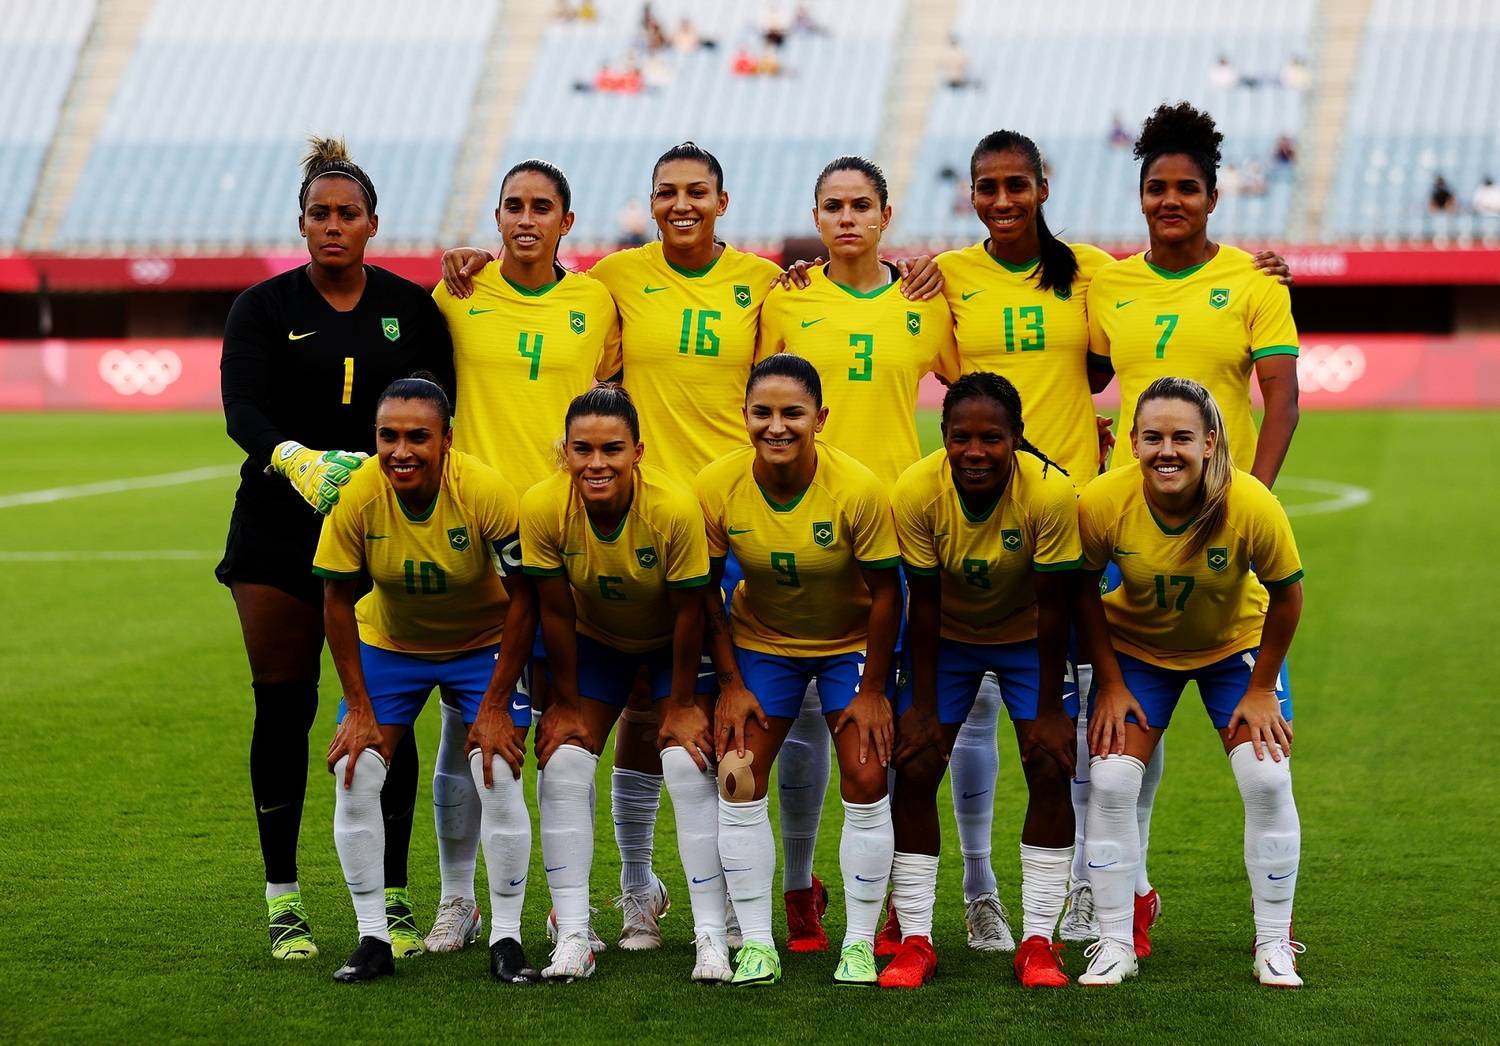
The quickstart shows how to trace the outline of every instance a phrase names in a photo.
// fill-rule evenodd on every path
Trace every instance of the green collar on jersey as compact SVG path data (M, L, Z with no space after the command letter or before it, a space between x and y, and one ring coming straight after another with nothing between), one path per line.
M993 255L988 248L987 240L984 252L987 257L1006 270L1012 273L1021 274L1027 273L1034 269L1040 262L1040 256L1019 264L1010 263Z
M502 277L508 285L521 295L531 297L539 297L546 294L561 282L560 278L535 289L529 288L517 283L502 273Z
M663 252L663 259L670 268L679 275L689 279L699 279L709 274L723 257L723 251L719 256L714 258L708 265L700 269L691 269L679 266L667 259ZM726 250L728 245L724 245Z
M438 493L426 510L418 514L412 512L398 494L395 499L406 519L412 522L426 522L433 514L441 495L441 487Z
M1180 526L1174 528L1164 523L1156 513L1150 502L1146 499L1146 506L1153 520L1164 535L1171 536L1179 536L1186 532L1198 518L1197 512Z
M1159 267L1147 260L1143 256L1142 260L1149 270L1162 278L1170 280L1179 280L1184 279L1196 273L1209 263L1212 259L1196 264L1175 272Z
M773 511L780 513L791 512L798 506L810 488L811 484L798 493L789 501L785 503L780 503L773 499L760 483L755 480L757 488L766 502Z
M894 280L870 291L860 291L852 287L829 278L829 282L850 295L859 299L872 299L878 297L897 285L898 281Z

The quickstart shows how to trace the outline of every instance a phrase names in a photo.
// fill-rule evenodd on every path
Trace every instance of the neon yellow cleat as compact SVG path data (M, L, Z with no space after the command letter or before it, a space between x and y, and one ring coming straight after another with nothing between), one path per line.
M421 956L425 950L423 938L414 918L408 888L386 888L385 893L385 909L393 957L398 960Z
M753 986L773 984L781 980L781 967L779 956L774 947L755 941L745 941L736 958L736 969L730 984L734 986Z
M292 892L268 899L269 921L272 958L286 960L298 960L316 957L319 951L313 940L305 909L299 892Z
M858 986L875 986L879 980L872 945L864 941L855 941L843 947L834 977L835 984Z

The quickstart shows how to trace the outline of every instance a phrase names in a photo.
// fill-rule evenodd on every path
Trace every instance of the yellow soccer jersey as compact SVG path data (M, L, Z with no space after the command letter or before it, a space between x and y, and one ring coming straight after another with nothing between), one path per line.
M531 576L567 576L574 594L578 631L617 649L633 653L655 649L671 641L675 621L667 590L703 586L709 582L709 562L702 516L690 490L650 466L636 469L631 507L613 534L597 532L567 474L558 472L529 489L523 497L521 539L524 569Z
M1114 469L1088 486L1079 499L1080 526L1086 569L1099 570L1112 560L1122 573L1122 584L1103 598L1114 649L1164 668L1187 670L1202 667L1259 644L1269 602L1265 586L1289 585L1304 576L1295 540L1284 509L1266 487L1246 471L1236 471L1231 485L1226 518L1201 551L1184 562L1190 524L1168 529L1158 521L1145 498L1139 467L1131 471Z
M982 518L970 514L956 491L946 451L938 450L907 469L895 486L893 507L903 563L909 573L941 577L942 638L968 643L996 644L1020 642L1037 636L1037 615L1033 571L1076 570L1082 563L1078 524L1077 496L1069 479L1028 453L1016 454L1011 478L999 501Z
M860 293L829 279L823 266L809 270L811 285L803 290L772 289L761 312L758 361L785 350L808 359L819 372L830 417L818 440L851 454L888 486L921 455L915 415L919 382L933 370L950 382L959 374L950 310L940 297L917 303L903 298L896 280L873 292Z
M1219 403L1236 467L1248 471L1254 462L1258 433L1250 411L1250 377L1254 361L1273 355L1298 355L1299 345L1287 288L1254 268L1250 253L1222 244L1213 259L1175 274L1153 267L1141 253L1104 267L1096 276L1087 295L1092 352L1109 358L1120 384L1123 444L1138 397L1155 378L1170 375L1190 378L1205 386ZM1138 467L1131 454L1117 447L1112 468Z
M746 443L742 412L744 386L754 359L760 307L780 269L768 260L725 246L719 258L703 271L681 270L666 262L659 242L611 254L598 262L589 273L608 287L620 311L623 337L624 384L636 402L649 460L682 483L689 483L704 465Z
M513 284L502 275L498 259L474 277L474 294L464 301L453 297L440 282L432 294L446 320L453 341L456 382L461 391L453 445L503 472L522 491L557 470L557 446L568 404L598 379L606 379L620 370L618 315L608 290L596 280L572 272L543 290L531 291Z
M323 524L312 571L323 578L351 579L368 572L374 586L356 605L359 636L363 643L384 649L422 655L451 654L499 643L508 600L490 549L496 549L501 573L519 571L517 494L511 484L496 471L470 455L454 451L448 454L437 498L425 513L414 516L398 498L375 459L355 472Z
M1098 437L1087 372L1089 337L1086 296L1095 273L1114 260L1108 253L1088 244L1071 244L1079 267L1070 291L1042 291L1035 283L1036 259L1018 267L995 260L981 243L941 254L935 259L945 278L944 293L952 312L963 372L990 371L1009 378L1020 394L1027 440L1065 468L1076 489L1082 489L1098 472Z
M745 447L711 464L699 474L695 486L707 523L709 555L720 559L732 551L745 574L734 594L731 613L735 646L772 654L799 657L827 656L865 650L871 599L859 568L895 568L899 563L899 548L886 490L872 472L847 453L819 443L817 469L809 488L787 505L774 504L753 478L754 448Z

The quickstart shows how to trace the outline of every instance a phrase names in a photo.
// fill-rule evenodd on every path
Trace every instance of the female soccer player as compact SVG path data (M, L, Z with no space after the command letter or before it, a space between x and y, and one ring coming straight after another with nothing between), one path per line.
M727 621L712 589L709 633L721 692L716 712L719 771L719 854L744 937L734 976L735 985L772 983L780 978L780 962L771 937L770 895L776 857L766 795L772 763L803 703L809 683L816 680L823 711L836 742L845 815L840 853L848 926L834 981L849 984L875 984L873 938L890 871L893 840L885 773L890 754L892 661L900 617L899 556L889 504L879 480L849 455L814 439L828 418L818 372L801 357L783 353L756 364L747 385L744 413L751 444L703 469L696 481L716 577L731 553L744 570Z
M502 258L473 275L474 294L460 301L440 283L432 294L452 333L455 372L465 392L464 415L455 429L455 447L498 470L522 492L558 471L555 433L536 419L561 417L573 398L619 370L619 324L614 302L602 284L557 265L557 245L572 227L571 192L563 172L535 158L517 163L503 178L495 218L505 249ZM457 705L443 702L441 738L432 782L442 886L437 916L425 943L429 952L459 950L478 933L480 919L473 892L481 805L465 757L467 730ZM536 695L539 706L545 699L544 687Z
M386 835L379 802L389 759L436 686L456 696L466 723L479 721L469 770L484 794L482 819L492 907L491 970L496 979L515 982L535 977L520 945L520 918L531 845L530 819L524 803L521 770L530 710L525 690L517 687L528 656L535 615L528 589L508 580L519 568L518 506L514 489L498 473L463 452L451 451L450 401L429 375L393 381L376 404L377 467L355 472L324 524L312 567L325 586L324 614L329 645L345 693L339 727L328 749L328 765L337 778L333 836L359 924L360 944L333 977L342 982L364 981L394 973L381 867ZM366 574L374 586L356 605L357 587ZM490 551L498 552L498 575Z
M679 848L693 903L696 957L692 980L716 982L730 979L725 924L725 895L717 853L716 785L710 765L712 678L698 676L703 642L703 588L710 578L702 517L690 491L658 470L640 465L644 449L636 410L628 394L616 385L600 385L575 399L566 412L563 450L566 469L534 486L524 495L522 542L525 571L537 580L548 669L554 682L551 704L538 729L539 795L544 859L559 938L544 977L568 980L591 976L596 963L589 937L588 891L593 849L594 784L598 755L642 670L653 698L664 703L659 734L662 768L676 813Z
M314 720L323 640L322 587L309 572L322 520L366 452L371 451L376 399L392 380L424 367L452 387L451 346L446 328L425 290L363 261L366 244L378 229L375 188L367 175L350 160L341 140L315 139L303 165L298 227L308 244L310 263L265 281L240 294L227 318L221 369L227 432L246 453L218 579L232 591L250 664L256 712L250 748L250 774L265 870L273 958L305 959L317 954L297 878L296 850L305 790L308 735ZM408 734L396 751L383 800L390 848L385 875L398 955L419 954L422 948L406 892L406 857L416 785L417 754Z
M1086 847L1102 937L1085 952L1091 960L1080 984L1115 985L1139 970L1132 932L1132 888L1140 850L1135 807L1145 762L1159 742L1188 680L1196 682L1211 720L1218 729L1245 806L1244 851L1256 922L1254 972L1260 984L1299 987L1291 920L1300 849L1300 828L1291 786L1292 704L1284 664L1301 613L1303 572L1286 513L1261 481L1233 465L1233 443L1213 395L1190 378L1161 377L1148 384L1136 402L1130 442L1140 470L1115 469L1083 491L1078 511L1086 570L1097 573L1113 562L1122 576L1121 585L1100 600L1086 598L1086 630L1098 685L1090 725L1092 764Z
M910 592L905 681L898 695L894 817L896 850L892 872L893 900L904 941L880 978L881 986L919 988L937 968L930 935L938 865L939 837L936 796L949 750L987 673L995 673L1016 731L1030 798L1020 844L1024 933L1013 967L1026 987L1066 985L1051 939L1068 891L1074 829L1068 784L1076 755L1074 723L1078 699L1067 665L1073 572L1081 565L1076 496L1067 476L1026 438L1019 396L1010 381L988 372L970 372L954 382L943 400L943 448L908 468L895 486L894 512Z

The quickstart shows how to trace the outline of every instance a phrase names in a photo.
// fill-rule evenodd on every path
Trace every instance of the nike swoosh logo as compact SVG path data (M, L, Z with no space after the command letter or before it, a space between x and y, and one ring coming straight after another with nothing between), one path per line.
M524 703L518 703L513 701L511 706L514 711L524 711L528 710L530 706Z
M468 315L475 316L486 314L497 310L492 308L486 309L478 309L471 307L468 310Z
M1281 881L1290 878L1297 873L1294 872L1279 876L1272 874L1268 874L1267 878L1272 881Z
M801 322L801 327L805 329L815 325L823 321L826 317L824 318L820 318L809 321L805 320Z
M549 868L544 866L544 872L550 874L550 873L562 870L568 866L558 866Z
M1117 310L1132 303L1137 299L1130 299L1123 301L1116 300L1115 307Z
M737 868L733 869L727 868L723 869L724 874L743 872L750 871L749 866L744 868Z
M644 287L644 293L651 294L666 290L669 288L667 287L653 287L648 285Z
M753 531L753 528L736 529L732 526L728 528L727 533L730 536L737 536L749 533Z
M691 881L695 884L701 885L719 878L722 873L716 873L715 875L705 878L693 877Z
M1124 556L1137 555L1139 552L1123 550L1123 549L1117 547L1113 551L1113 555L1120 556Z
M514 879L510 881L510 886L514 887L518 886L522 884L526 881L526 877L522 877L521 879Z
M780 786L781 790L793 790L810 788L812 784L808 783L809 784L795 784L791 785L781 784Z
M366 534L364 539L371 541L376 540L380 540L388 538L388 535Z
M966 301L979 294L984 293L983 289L969 292L961 293L961 300Z
M856 873L855 877L857 881L868 883L882 882L885 877L880 877L868 878L861 876Z
M290 331L287 336L289 341L298 341L311 336L317 332L316 330L300 334Z
M1278 970L1275 966L1268 962L1267 965L1268 970L1275 976L1280 977L1285 975L1282 971Z
M257 806L260 814L269 814L289 807L291 803L285 803L269 807L262 805Z
M1109 973L1119 965L1119 963L1115 962L1105 969L1099 972L1101 976Z
M1104 864L1096 864L1092 862L1088 862L1088 868L1097 870L1106 869L1120 863L1117 861L1112 861Z
M984 790L976 793L969 793L965 790L962 794L963 799L969 799L978 797L988 793L989 790Z

